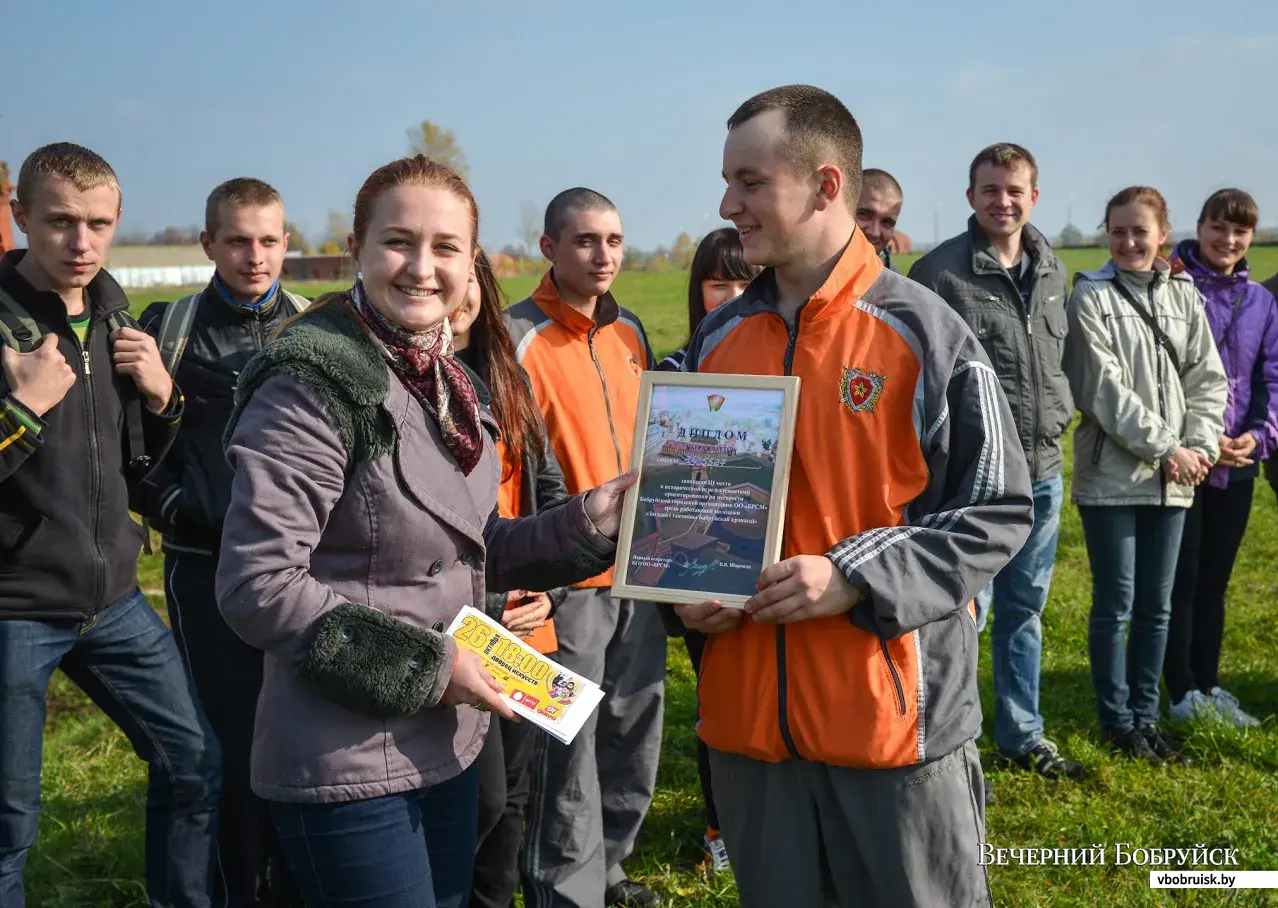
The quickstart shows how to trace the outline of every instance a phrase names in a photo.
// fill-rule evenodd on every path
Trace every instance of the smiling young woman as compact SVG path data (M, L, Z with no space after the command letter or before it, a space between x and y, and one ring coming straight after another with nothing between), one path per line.
M529 519L506 521L495 513L500 472L487 388L454 358L448 314L463 304L475 252L479 210L465 182L449 168L419 156L391 162L370 175L357 196L349 250L361 273L350 290L324 298L291 322L242 372L226 453L236 472L217 580L219 607L234 631L266 654L252 750L254 792L269 801L285 853L309 903L414 908L463 905L470 891L477 824L476 758L488 727L488 710L508 719L513 715L481 661L442 632L465 605L483 609L485 591L565 585L598 573L611 562L622 494L633 478L626 475Z
M1227 396L1226 379L1199 294L1188 276L1175 272L1159 254L1170 230L1165 201L1156 189L1135 185L1111 198L1104 219L1112 259L1100 270L1080 275L1070 301L1065 363L1075 403L1083 415L1075 434L1072 497L1080 510L1093 578L1089 639L1093 683L1102 733L1114 749L1129 756L1157 763L1182 758L1179 742L1159 726L1159 680L1166 646L1171 593L1186 512L1194 500L1194 492L1221 453L1222 416Z
M1199 718L1218 719L1243 727L1259 724L1219 682L1218 671L1222 645L1226 589L1250 516L1254 483L1262 462L1278 447L1278 306L1269 290L1251 280L1246 256L1260 215L1255 200L1241 189L1222 189L1206 199L1198 220L1197 238L1181 241L1173 254L1172 265L1192 277L1204 300L1204 309L1229 382L1230 394L1225 408L1220 461L1197 491L1185 524L1172 599L1172 608L1164 670L1174 722Z

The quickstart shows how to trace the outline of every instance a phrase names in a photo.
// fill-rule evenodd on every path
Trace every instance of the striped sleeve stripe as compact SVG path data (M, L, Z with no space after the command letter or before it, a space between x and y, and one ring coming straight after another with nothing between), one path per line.
M519 340L516 346L515 352L517 361L522 365L524 358L529 347L540 333L552 324L552 319L546 318L539 323L531 326L527 331Z
M832 555L836 564L845 574L884 551L888 547L925 529L948 532L960 521L969 509L965 507L952 510L933 513L925 516L916 524L871 530L856 536L843 549L836 548Z
M1005 489L1004 460L1005 456L1002 417L998 402L999 389L995 372L981 364L973 363L981 407L981 416L984 433L981 456L978 462L977 480L973 485L970 502L975 504L1003 496Z
M965 363L954 371L953 378L970 368L974 371L980 403L983 439L969 506L925 515L915 524L875 529L857 535L832 551L831 557L845 575L894 544L910 537L925 529L933 529L943 532L951 530L972 506L1001 497L1005 491L1003 417L997 403L998 386L994 371L978 363Z
M22 426L15 432L0 440L0 452L2 452L12 444L20 441L27 432L26 426Z
M0 414L15 429L20 426L24 427L33 434L37 434L41 431L38 423L30 419L20 408L16 407L6 401Z

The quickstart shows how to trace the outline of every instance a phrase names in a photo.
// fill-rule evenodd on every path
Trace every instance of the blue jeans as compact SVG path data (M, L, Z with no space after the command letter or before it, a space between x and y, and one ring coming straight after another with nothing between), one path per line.
M1024 754L1043 739L1044 722L1038 710L1042 651L1041 615L1047 602L1057 549L1064 490L1063 477L1059 474L1053 478L1033 484L1034 525L1022 548L985 589L977 596L978 630L982 629L993 604L992 659L995 693L995 740L1001 752L1013 756Z
M429 788L364 800L324 803L271 803L271 810L289 865L311 908L465 908L469 900L477 841L478 773L473 765L458 776Z
M91 626L79 621L0 621L0 908L21 908L24 904L22 875L28 851L37 838L43 733L46 717L46 691L53 672L59 667L124 731L138 756L149 764L146 815L145 876L151 908L207 908L220 778L220 749L196 701L173 638L140 591L136 591L102 611Z
M1093 686L1100 725L1106 730L1117 731L1156 723L1159 717L1160 679L1166 647L1172 591L1186 509L1154 506L1117 507L1079 506L1093 577L1093 598L1089 624L1089 648Z

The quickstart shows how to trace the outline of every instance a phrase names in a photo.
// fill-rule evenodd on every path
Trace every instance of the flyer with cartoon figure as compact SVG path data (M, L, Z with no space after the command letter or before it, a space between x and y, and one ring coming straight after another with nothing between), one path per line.
M570 743L603 697L602 689L590 680L570 671L528 646L498 623L473 607L465 606L446 631L463 647L477 654L489 671L503 687L502 696L507 699L515 712L564 743Z

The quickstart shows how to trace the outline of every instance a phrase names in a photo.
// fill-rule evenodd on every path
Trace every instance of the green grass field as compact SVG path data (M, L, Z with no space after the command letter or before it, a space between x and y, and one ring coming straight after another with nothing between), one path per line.
M1079 784L1049 782L1020 772L996 768L988 772L999 798L988 815L988 840L997 847L1108 847L1106 867L1008 866L990 868L996 901L999 906L1253 905L1278 903L1263 892L1151 891L1147 868L1113 865L1113 848L1118 843L1147 848L1229 847L1238 849L1239 869L1278 870L1278 624L1274 617L1278 579L1278 511L1272 494L1262 482L1230 592L1222 679L1265 724L1251 731L1202 727L1187 738L1196 766L1154 768L1111 757L1098 743L1088 669L1086 627L1091 585L1077 510L1066 505L1054 586L1044 620L1042 707L1049 733L1066 753L1095 769L1094 778ZM145 905L142 871L144 770L122 735L59 673L50 692L50 721L46 736L41 837L27 864L28 903L35 908ZM671 644L664 751L657 795L631 866L632 875L653 885L674 906L731 906L738 902L731 880L708 884L698 872L702 826L692 723L695 700L694 679L680 644ZM683 342L685 276L624 274L617 280L616 296L642 317L660 354ZM138 569L143 587L158 608L163 600L159 558L143 556ZM992 706L988 635L983 636L980 669L983 703ZM1268 249L1251 258L1260 277L1278 270L1278 250ZM1070 270L1097 266L1105 254L1067 253ZM512 300L524 297L536 280L528 277L505 282ZM151 299L172 297L172 292L137 296L137 311Z

